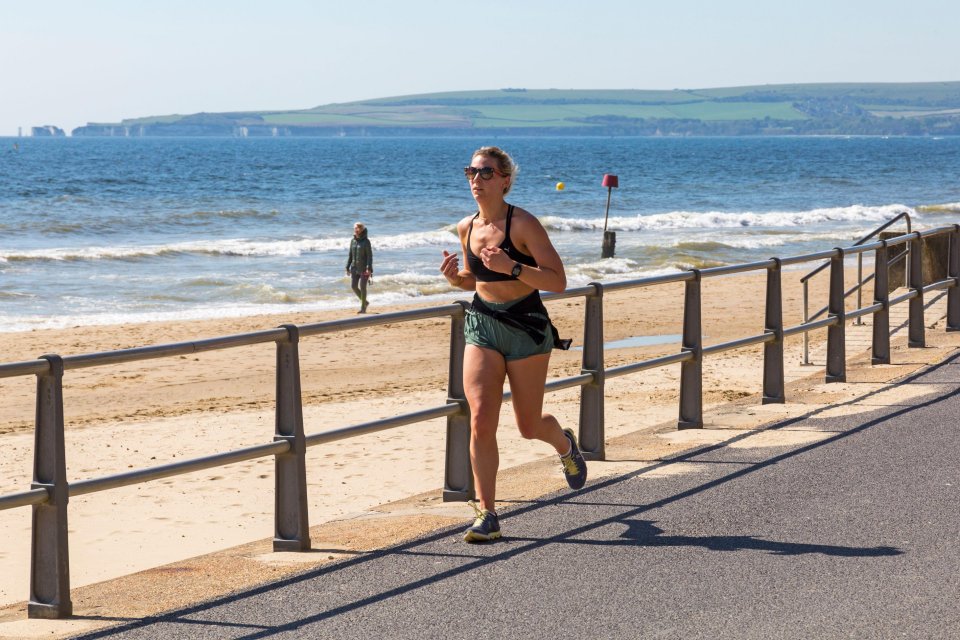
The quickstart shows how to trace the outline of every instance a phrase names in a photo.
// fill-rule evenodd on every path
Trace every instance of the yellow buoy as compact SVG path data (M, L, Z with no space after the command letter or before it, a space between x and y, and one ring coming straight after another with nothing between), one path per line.
M556 185L556 189L557 191L561 191L565 189L565 183L563 182L558 182Z

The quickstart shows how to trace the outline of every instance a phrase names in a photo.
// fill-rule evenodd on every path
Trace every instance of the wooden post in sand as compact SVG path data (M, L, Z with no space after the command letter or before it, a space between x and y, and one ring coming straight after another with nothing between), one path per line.
M608 188L608 196L606 205L601 257L604 258L614 258L616 239L615 232L607 230L608 219L612 188L618 188L618 176L610 174L604 174L601 185Z
M31 489L46 489L49 497L46 502L33 505L30 591L28 618L63 618L72 615L72 604L70 596L67 506L69 498L69 488L66 477L62 383L64 368L63 359L57 355L43 355L49 363L48 371L37 375L37 396L35 426L34 471Z

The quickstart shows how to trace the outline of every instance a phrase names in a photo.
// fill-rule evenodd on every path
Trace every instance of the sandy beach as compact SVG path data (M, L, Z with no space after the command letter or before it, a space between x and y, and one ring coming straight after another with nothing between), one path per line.
M267 442L273 438L274 345L262 345L66 372L64 387L68 479L76 481ZM71 499L69 510L71 579L73 589L243 545L267 556L273 529L273 460L263 459ZM440 404L445 402L449 321L424 320L303 338L300 347L305 428L310 434ZM394 536L471 519L468 506L438 502L443 481L444 420L436 420L308 449L309 523L333 533L314 541L314 550L349 547L354 523L389 504L407 504L412 496L435 507L434 515L397 528ZM943 332L943 321L930 314L930 349L907 351L902 338L894 339L894 365L871 367L864 347L848 347L848 360L858 362L846 384L823 385L823 366L800 367L801 338L786 342L788 405L760 405L762 346L714 354L704 362L705 419L712 428L726 415L725 428L748 428L796 410L813 395L820 404L849 399L951 352L956 335ZM303 324L348 317L339 313L113 326L100 326L0 334L0 362L31 360L44 353L71 355L200 339L270 328L285 323ZM679 366L670 366L606 382L607 442L636 442L637 434L660 433L642 453L621 451L591 469L594 477L618 471L617 460L650 460L661 454L658 447L689 445L711 435L712 429L676 432ZM762 333L765 278L762 274L712 278L703 282L703 331L706 345ZM683 285L669 285L604 295L605 342L640 336L676 336L681 333ZM0 494L26 490L32 477L34 378L1 379L0 434L6 453L0 461ZM547 446L517 437L509 405L504 406L500 436L503 501L541 494L565 486ZM22 633L29 585L30 508L0 511L0 607L0 622L19 619ZM583 299L551 301L547 306L562 334L582 344ZM607 368L679 350L679 337L659 345L610 349L604 354ZM799 278L806 270L783 273L784 325L800 324L802 312ZM577 428L579 391L568 390L547 396L546 405L565 424ZM551 379L580 373L580 351L553 352ZM509 470L538 468L537 481L511 486ZM825 302L826 278L818 279L811 296L816 309ZM825 330L810 334L814 350L826 337ZM379 308L373 297L370 312L384 313L400 309ZM270 578L262 570L250 580Z

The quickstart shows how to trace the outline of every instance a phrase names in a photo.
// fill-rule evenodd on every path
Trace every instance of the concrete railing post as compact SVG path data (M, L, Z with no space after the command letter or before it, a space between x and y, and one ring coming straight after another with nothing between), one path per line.
M947 290L947 331L960 331L960 225L954 225L954 230L949 235L948 277L954 280L953 286Z
M765 333L770 333L774 335L774 341L764 343L763 388L762 404L785 403L784 374L784 350L782 308L781 263L780 258L773 258L774 266L768 269L767 273L765 311Z
M701 311L701 271L693 268L694 279L685 281L682 351L692 352L693 358L681 363L679 411L678 429L703 428L702 397L702 334Z
M590 284L594 289L594 293L586 296L585 305L583 354L582 359L581 373L592 373L594 382L581 386L581 394L579 429L580 448L585 459L590 460L605 460L604 388L605 380L603 329L603 286L595 282Z
M57 355L43 355L50 364L47 372L37 375L34 458L32 489L42 488L48 490L48 501L32 506L32 530L30 592L28 618L62 618L72 616L72 603L70 597L67 508L69 497L69 489L66 473L62 382L64 371L63 359Z
M806 324L809 320L809 294L808 281L804 279L802 288L803 294L803 324ZM809 331L803 331L803 353L801 365L810 365L811 363L809 357Z
M275 533L273 544L273 551L303 551L311 549L306 482L306 444L303 421L301 385L299 363L299 331L295 324L282 325L288 332L287 340L277 340L276 400L274 441L286 440L290 446L287 452L275 456Z
M460 412L447 417L445 469L443 497L443 501L464 501L471 500L475 497L470 456L470 439L471 435L469 406L465 396L463 381L463 367L465 344L464 331L465 315L468 302L458 301L461 311L451 316L449 363L447 395L447 403L459 404Z
M924 307L923 294L922 249L922 242L918 237L910 241L910 252L909 259L910 269L908 286L911 290L916 292L916 296L909 301L909 313L908 346L918 348L925 347Z
M862 308L863 273L863 252L857 254L857 312ZM863 325L862 316L857 316L854 322L858 327Z
M871 364L890 364L889 297L889 271L887 241L883 239L881 247L876 250L875 257L874 298L874 303L882 305L880 309L876 310L873 315Z
M828 327L827 356L825 382L845 382L845 318L844 295L844 250L838 247L830 261L828 316L836 318L836 322Z

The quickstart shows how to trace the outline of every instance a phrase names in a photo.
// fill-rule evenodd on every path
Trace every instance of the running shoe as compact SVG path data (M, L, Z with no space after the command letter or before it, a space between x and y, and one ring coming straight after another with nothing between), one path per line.
M563 430L571 445L571 449L568 455L560 457L566 479L571 489L577 490L583 487L587 478L587 470L585 461L579 449L577 441L572 429L567 428Z
M472 501L468 503L473 507L476 514L475 520L472 526L465 531L463 540L470 543L491 541L501 537L498 515L486 509L480 509L478 505Z

